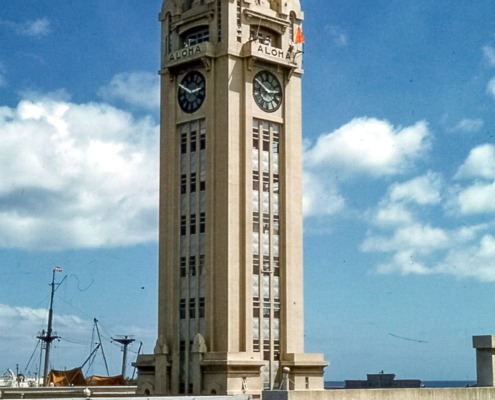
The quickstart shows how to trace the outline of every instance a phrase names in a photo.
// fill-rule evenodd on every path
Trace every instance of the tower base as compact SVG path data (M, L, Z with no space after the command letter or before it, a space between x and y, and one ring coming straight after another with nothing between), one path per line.
M283 372L283 385L280 385L286 390L324 390L324 368L330 364L324 360L322 354L314 353L290 353L285 355L284 360L282 360L281 364Z
M201 365L202 369L203 389L203 394L212 395L220 394L231 395L248 394L255 397L259 397L263 389L263 382L261 374L261 369L264 363L259 358L259 354L239 353L221 353L205 353Z
M264 362L260 358L259 353L235 353L207 352L202 355L199 365L198 375L194 376L193 395L250 395L253 399L260 398L264 388L263 377L261 372ZM324 386L323 372L328 363L323 360L322 354L292 354L286 354L281 362L282 378L280 389L285 390L322 390ZM134 365L138 370L137 394L144 395L179 395L178 391L173 389L171 383L171 376L172 366L166 354L155 354L151 355L140 355Z

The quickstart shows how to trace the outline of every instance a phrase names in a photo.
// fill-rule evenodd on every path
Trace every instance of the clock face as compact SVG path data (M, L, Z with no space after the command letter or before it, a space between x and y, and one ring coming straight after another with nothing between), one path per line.
M266 71L261 71L255 75L253 82L253 96L256 103L261 109L267 112L275 112L280 106L282 102L283 96L281 84L277 78L273 73Z
M187 113L193 113L199 109L205 100L206 94L205 78L199 71L191 71L186 74L179 84L178 93L178 102L181 109Z

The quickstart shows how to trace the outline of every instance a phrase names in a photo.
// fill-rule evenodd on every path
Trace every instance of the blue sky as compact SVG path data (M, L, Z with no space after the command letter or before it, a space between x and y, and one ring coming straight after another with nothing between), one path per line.
M305 250L305 331L307 352L323 352L330 364L325 375L327 380L358 379L382 370L395 373L400 378L475 380L475 360L470 337L495 332L495 201L495 145L494 141L495 73L495 10L490 1L405 1L305 0L303 98ZM57 280L65 279L55 294L55 327L61 340L55 343L52 360L55 368L70 368L82 363L90 353L94 317L99 320L111 374L120 373L121 349L109 339L118 335L134 335L131 360L142 340L144 352L151 352L156 338L158 159L158 138L159 0L135 1L3 0L0 18L0 253L2 277L0 284L0 368L24 368L36 347L36 335L45 328L52 267L61 265ZM98 354L88 373L103 373L103 358ZM35 356L28 371L34 371L39 363Z

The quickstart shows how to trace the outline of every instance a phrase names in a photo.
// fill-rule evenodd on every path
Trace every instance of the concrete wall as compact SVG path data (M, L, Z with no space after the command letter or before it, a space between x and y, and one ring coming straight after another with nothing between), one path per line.
M313 391L272 391L263 393L263 400L491 400L495 399L495 387L471 387L469 388L451 388L433 389L429 388L413 389L344 389Z
M88 400L96 398L99 400L148 400L184 400L188 399L201 400L250 400L250 396L246 395L230 396L213 396L203 397L199 396L191 397L178 396L160 397L135 397L135 386L131 392L121 387L120 392L110 387L101 388L90 387L91 394L89 396L82 391L89 389L84 387L62 388L6 388L0 387L0 399L23 399L27 400L31 399L54 400ZM94 392L92 389L96 389Z

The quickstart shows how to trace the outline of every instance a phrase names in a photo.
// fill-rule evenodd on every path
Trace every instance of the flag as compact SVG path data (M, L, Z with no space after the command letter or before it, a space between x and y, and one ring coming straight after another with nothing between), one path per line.
M59 266L55 266L54 271L57 272L62 272L62 270Z
M304 43L304 36L302 30L300 26L298 26L295 38L295 44Z

